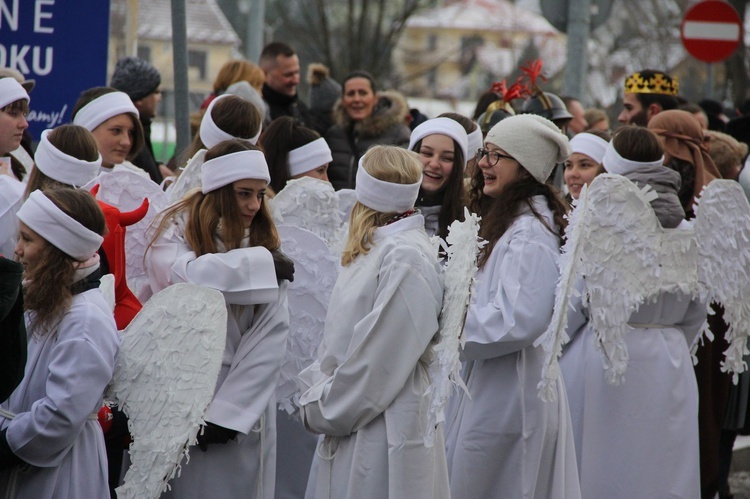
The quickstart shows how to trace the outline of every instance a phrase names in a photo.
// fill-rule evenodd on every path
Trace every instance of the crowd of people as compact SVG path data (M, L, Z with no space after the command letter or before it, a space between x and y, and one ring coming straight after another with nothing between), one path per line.
M620 385L609 384L598 338L584 280L568 316L568 343L552 380L553 398L543 401L538 390L546 354L538 344L552 320L568 217L597 175L614 174L651 191L650 206L663 230L690 230L703 188L718 178L743 182L750 134L744 117L731 119L708 99L696 105L681 100L677 79L662 71L642 70L626 78L618 127L612 127L604 110L584 108L579 99L558 96L537 85L541 64L525 66L526 83L494 85L479 101L473 117L450 112L431 119L409 108L399 92L380 88L372 74L360 69L336 82L323 65L311 64L309 107L299 98L300 61L292 47L278 41L265 46L258 63L232 59L219 70L213 91L192 118L193 143L165 165L154 157L149 130L162 94L159 71L145 60L129 57L118 60L109 86L86 89L72 108L72 122L44 132L35 150L27 143L33 84L12 71L0 79L0 369L0 495L23 498L113 498L127 468L127 415L104 399L114 373L121 332L154 294L177 283L189 282L221 291L227 307L226 342L214 393L195 443L163 497L354 498L538 498L731 497L727 482L733 439L747 428L748 379L734 387L722 367L724 316L722 307L679 292L659 292L628 318L629 374ZM475 285L471 287L460 346L463 386L449 401L430 445L426 440L430 364L437 355L446 250L437 243L470 212L481 216ZM286 253L302 252L286 227L295 224L331 251L338 268L313 356L298 373L292 411L282 411L276 394L283 362L302 327L294 319L305 304L291 299L293 286L324 287L323 279L295 283L295 262ZM149 216L147 201L137 210L100 201L89 189L114 172L155 182L171 201ZM151 222L140 260L146 284L129 290L124 229L145 217ZM100 286L106 274L115 276L114 305L109 305ZM708 320L715 341L698 341Z

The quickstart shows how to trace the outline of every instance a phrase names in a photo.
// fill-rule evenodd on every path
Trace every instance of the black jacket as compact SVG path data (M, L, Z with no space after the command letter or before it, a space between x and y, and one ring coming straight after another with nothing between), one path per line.
M23 297L21 285L23 270L22 265L6 258L0 257L0 403L7 399L23 378L27 354L27 339L23 311Z
M152 180L158 184L162 183L163 177L154 156L151 140L151 120L147 120L141 119L141 123L143 128L145 144L137 156L133 158L132 163L136 166L147 172Z

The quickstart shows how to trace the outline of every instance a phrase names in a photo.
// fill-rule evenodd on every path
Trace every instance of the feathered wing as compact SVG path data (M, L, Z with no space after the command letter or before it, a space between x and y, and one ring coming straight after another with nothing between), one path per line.
M296 380L299 373L311 364L317 357L318 348L323 336L326 314L331 294L338 275L339 263L332 253L330 248L319 236L302 228L280 224L277 229L282 242L282 251L294 261L295 267L294 281L290 283L287 292L290 316L290 333L287 340L287 346L276 393L278 406L291 414L296 413L300 394Z
M194 444L204 413L212 399L221 364L226 338L227 311L221 292L191 284L175 284L154 295L124 331L109 396L114 399L129 418L129 428L134 440L130 447L131 466L125 475L123 485L117 488L118 498L157 498L166 490L168 481L178 473L182 459L188 454L188 446Z
M125 241L126 263L126 271L128 286L142 303L149 297L143 293L149 288L144 266L144 256L149 240L147 232L154 218L169 205L166 195L159 186L148 178L124 169L101 175L84 187L87 191L96 184L100 186L97 195L98 199L114 206L122 211L130 211L139 207L142 203L144 198L149 198L149 207L146 216L138 222L127 228Z
M439 324L438 342L435 348L436 355L429 365L428 370L431 382L425 394L430 400L424 443L429 447L433 445L436 426L444 420L444 408L455 386L467 391L460 374L461 365L459 349L463 344L462 334L475 276L477 272L477 261L478 251L486 242L479 239L478 235L480 218L465 208L465 222L455 221L450 225L445 248L447 259L443 274L444 284L443 302Z
M724 317L729 326L725 337L730 346L725 353L725 360L722 364L722 372L733 372L733 382L738 383L738 375L747 369L742 357L748 353L747 338L750 333L750 252L750 206L740 185L736 182L728 180L714 180L704 188L697 207L694 227L700 262L698 269L702 298L708 303L712 301L720 302L724 307Z
M110 310L114 313L116 299L115 294L115 280L113 274L106 274L102 276L101 275L99 288L105 300L110 307Z
M194 189L201 187L201 181L200 174L206 151L206 149L201 149L190 159L184 168L182 168L180 174L175 181L167 190L169 205L179 201L189 192Z

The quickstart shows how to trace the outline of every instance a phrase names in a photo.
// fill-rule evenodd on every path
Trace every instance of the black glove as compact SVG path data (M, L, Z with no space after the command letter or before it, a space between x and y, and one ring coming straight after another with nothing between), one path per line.
M207 451L208 444L224 444L236 437L237 431L228 429L218 425L208 422L207 422L198 433L197 438L199 448L203 451Z
M14 454L7 441L7 428L0 432L0 471L5 470L24 463L24 461Z
M273 250L271 253L274 263L276 276L278 280L288 280L289 282L293 282L294 270L294 262L279 250Z

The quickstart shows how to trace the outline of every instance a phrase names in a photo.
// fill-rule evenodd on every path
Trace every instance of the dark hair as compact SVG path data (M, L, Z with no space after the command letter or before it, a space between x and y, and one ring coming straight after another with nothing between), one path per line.
M498 100L502 100L502 96L495 92L491 91L487 91L479 97L472 118L475 121L477 121L481 115L485 112L490 104Z
M479 127L474 121L467 117L461 114L453 112L446 112L439 115L438 117L445 117L453 120L459 123L463 127L467 134L467 135L475 131ZM468 152L471 153L471 151Z
M29 284L25 287L24 304L25 309L36 312L31 316L30 329L39 336L52 332L68 309L74 292L72 286L75 270L74 264L76 260L47 241L37 264L33 268L27 269ZM43 192L59 209L88 229L103 236L106 232L105 219L99 204L89 192L68 188L59 188Z
M675 171L680 175L681 181L680 187L677 193L679 199L687 218L692 218L694 212L693 211L692 203L694 195L695 177L695 166L689 162L673 156L668 161L665 166Z
M352 79L357 78L363 78L368 80L370 84L372 92L375 93L377 92L377 86L374 78L369 72L362 70L356 70L351 72L341 81L342 89L346 87L346 82Z
M72 112L71 119L74 119L77 114L82 108L96 99L110 93L119 92L118 90L111 87L93 87L82 92L75 104ZM134 132L133 139L130 151L125 159L131 160L137 156L145 144L145 135L138 115L134 113L123 113L131 117L132 122L133 120Z
M271 180L270 185L274 192L279 193L291 177L288 162L289 151L301 147L321 137L318 133L297 123L294 119L288 116L282 116L272 121L270 125L265 129L259 141L264 150L269 169Z
M680 102L676 96L670 95L647 93L636 93L634 94L640 103L644 111L652 104L658 104L662 110L678 109ZM639 72L641 76L644 80L652 79L658 75L660 76L669 83L673 83L673 78L669 75L660 71L645 69Z
M282 42L271 42L262 49L259 60L261 66L265 66L274 65L278 56L289 57L296 55L295 50L287 44Z
M479 236L489 242L480 251L478 262L479 268L483 268L487 262L495 245L524 209L529 209L534 216L553 234L558 238L558 242L562 247L564 231L567 224L565 217L566 209L559 192L549 184L538 182L525 168L520 168L518 177L503 188L502 193L494 199L483 194L484 181L482 171L478 168L472 179L469 210L482 216ZM552 213L555 227L551 227L535 208L532 199L539 195L544 196Z
M465 191L463 176L466 162L463 151L457 141L452 140L454 150L453 165L450 174L441 192L442 197L441 208L438 217L438 235L444 239L448 237L448 226L456 220L464 221ZM412 149L419 154L423 140L418 140ZM419 200L426 194L420 187L419 196ZM435 136L441 133L435 132Z
M663 154L663 149L656 135L649 129L635 125L623 125L613 134L612 143L616 151L624 158L632 161L643 162L651 162L659 160Z
M609 142L612 140L612 135L609 131L601 130L586 130L584 133L590 134L598 137Z

